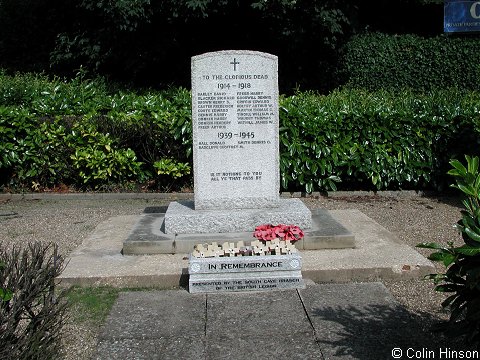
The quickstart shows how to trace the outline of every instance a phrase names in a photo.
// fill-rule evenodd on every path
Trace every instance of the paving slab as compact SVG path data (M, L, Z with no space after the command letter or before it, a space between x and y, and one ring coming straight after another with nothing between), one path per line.
M352 249L334 249L301 251L303 263L302 272L304 278L319 282L375 281L380 279L411 278L418 278L435 271L433 264L414 249L402 242L392 233L358 210L333 210L328 213L350 232L355 235L356 247ZM127 238L139 215L113 217L99 225L91 235L69 257L67 266L59 278L65 286L74 285L86 286L109 285L119 287L156 287L167 288L185 286L188 282L188 254L125 255L121 253L124 240Z
M422 317L409 312L395 300L382 283L316 284L309 282L306 289L282 291L191 295L184 290L128 292L120 294L101 332L95 359L220 359L346 359L391 359L393 348L404 352L425 349L431 345L431 335L422 330ZM438 352L438 348L430 348Z
M413 248L407 245L396 236L359 210L339 210L330 212L333 217L356 236L356 249L336 249L321 251L305 251L301 252L303 260L302 272L304 277L318 282L374 281L379 279L414 278L419 278L436 271L433 264Z
M309 322L297 292L290 290L264 293L257 292L247 293L211 294L207 295L206 351L207 359L321 359L322 354L313 335L313 330Z
M246 333L250 336L262 338L279 330L284 334L297 334L301 337L313 335L313 330L308 320L297 292L290 290L285 291L242 293L216 294L209 294L207 304L207 321L206 333L208 337L214 338L225 333L224 322L229 324L229 336L240 337Z
M127 292L121 293L110 314L105 328L99 338L97 359L161 359L204 358L205 346L204 339L206 315L205 307L206 297L201 295L192 295L184 291L167 290L152 292Z
M205 344L195 336L178 336L174 337L151 339L123 339L117 340L103 339L99 341L97 354L92 358L98 360L122 360L126 359L145 360L157 360L201 359L205 359Z
M324 284L320 287L315 285L299 291L303 303L315 330L315 337L326 359L392 359L392 349L397 348L405 350L409 348L422 349L425 345L430 334L426 334L422 331L420 323L413 318L411 314L396 301L382 283L354 283L350 284Z
M283 333L283 330L289 330L284 326L277 330L273 329L261 336L256 336L245 334L239 337L234 337L227 334L220 335L215 341L208 340L205 352L207 355L206 359L222 359L229 360L233 359L238 360L242 359L255 360L278 360L283 359L288 360L292 359L299 360L323 360L324 358L320 348L313 337L305 337L304 334L289 334Z
M128 339L133 337L141 339L175 337L194 335L205 332L205 319L206 315L205 306L206 300L205 296L188 294L186 291L166 290L154 292L123 292L120 296L110 315L109 325L111 329L104 338L115 339Z

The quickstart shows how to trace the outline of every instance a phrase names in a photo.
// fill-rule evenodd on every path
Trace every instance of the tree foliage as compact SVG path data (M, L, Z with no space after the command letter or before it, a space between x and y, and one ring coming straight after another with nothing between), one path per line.
M338 60L339 50L351 35L366 30L393 33L418 33L422 35L435 35L443 31L436 20L442 16L442 4L436 0L396 0L394 4L388 0L349 1L329 0L310 1L306 0L182 0L122 0L114 1L74 0L70 1L50 0L0 0L0 66L11 70L46 71L71 77L80 66L99 75L105 75L137 85L160 86L174 85L189 86L190 57L209 51L233 49L244 49L268 52L280 56L280 87L283 93L300 86L325 92L334 88L339 84L335 70Z
M245 49L269 52L280 56L281 86L292 88L300 84L307 86L326 88L335 85L331 70L335 66L337 50L352 31L352 19L356 13L356 3L347 3L337 0L310 1L304 0L250 1L228 0L167 0L156 2L149 0L128 0L110 1L76 0L67 2L40 0L22 0L18 2L2 0L0 4L0 65L14 70L46 70L69 75L81 66L91 71L138 84L166 86L172 84L187 86L189 82L190 57L204 52L229 49Z

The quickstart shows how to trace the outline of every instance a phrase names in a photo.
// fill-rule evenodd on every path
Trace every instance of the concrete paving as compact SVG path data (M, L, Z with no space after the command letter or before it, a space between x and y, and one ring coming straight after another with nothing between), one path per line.
M302 273L304 278L319 282L335 282L372 281L389 278L418 278L435 271L433 264L412 248L403 243L393 234L358 210L331 210L330 215L355 235L356 249L335 249L302 251L303 264ZM66 268L60 278L63 284L87 286L108 285L119 287L145 287L168 288L184 286L188 283L188 265L187 254L131 255L125 256L121 253L123 242L128 236L141 215L113 217L99 225L91 235L71 254Z
M100 335L97 351L94 358L100 359L286 359L392 359L392 351L401 352L420 350L430 343L431 335L422 330L422 318L407 311L392 297L382 283L368 283L338 284L309 284L305 290L296 290L248 293L233 293L192 295L184 290L171 290L122 293L114 306Z

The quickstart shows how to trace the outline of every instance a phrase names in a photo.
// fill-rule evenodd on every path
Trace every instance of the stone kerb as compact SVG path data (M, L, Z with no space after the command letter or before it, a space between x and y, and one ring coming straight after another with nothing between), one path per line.
M208 53L192 57L192 106L195 204L195 210L218 209L239 209L277 207L279 199L278 93L278 59L274 55L252 51L235 51L231 50Z

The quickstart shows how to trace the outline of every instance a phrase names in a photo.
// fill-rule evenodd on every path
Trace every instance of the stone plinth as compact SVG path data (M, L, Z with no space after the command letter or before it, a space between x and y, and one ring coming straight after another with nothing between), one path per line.
M171 202L165 215L165 234L171 234L219 233L231 233L253 231L255 227L264 224L293 224L298 226L302 229L310 229L312 226L312 219L311 212L300 199L279 199L279 206L274 208L241 209L223 210L195 210L193 201L175 202Z

